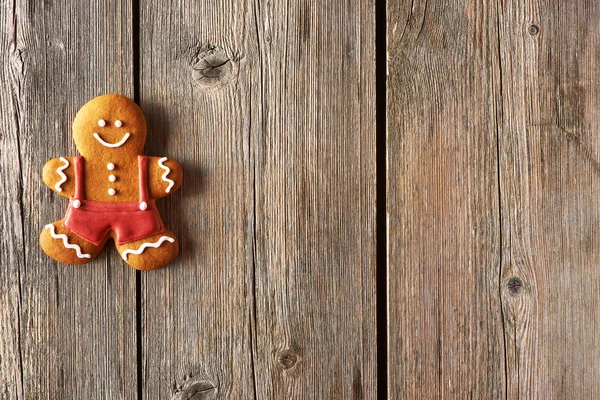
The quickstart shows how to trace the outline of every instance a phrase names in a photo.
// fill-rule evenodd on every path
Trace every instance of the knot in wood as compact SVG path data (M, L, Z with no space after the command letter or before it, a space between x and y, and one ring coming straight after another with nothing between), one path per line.
M540 29L536 24L531 24L528 28L528 33L533 36L537 35L539 33Z
M206 381L198 381L191 383L186 383L182 388L175 391L173 398L173 400L206 400L215 399L217 394L217 387L211 383Z
M516 296L520 295L523 291L524 283L521 278L514 276L509 279L507 283L507 287L511 295Z
M217 89L235 81L237 74L237 61L231 57L220 47L210 47L206 47L198 52L192 60L192 78L195 83L204 88Z
M298 360L298 353L291 349L281 350L277 355L277 361L283 370L287 370L293 368L297 364Z
M27 56L27 48L13 44L11 47L11 53L10 62L14 76L19 77L24 76L25 64L25 60Z

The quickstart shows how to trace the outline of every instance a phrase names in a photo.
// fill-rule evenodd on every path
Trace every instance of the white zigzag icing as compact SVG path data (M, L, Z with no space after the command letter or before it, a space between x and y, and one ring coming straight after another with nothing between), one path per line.
M77 251L77 256L80 258L91 258L91 254L86 254L81 252L81 249L79 245L69 243L67 235L63 234L58 234L55 232L55 228L53 224L48 224L44 227L50 230L50 232L51 236L55 239L62 239L64 247L69 249L73 249Z
M167 177L170 172L170 168L164 165L164 162L168 160L167 157L162 157L164 158L159 159L158 163L161 168L165 170L165 172L162 176L162 180L169 183L169 185L166 191L168 194L174 185L174 181L168 178Z
M157 242L153 243L145 243L140 246L137 250L133 250L129 249L124 251L122 254L122 259L127 260L128 255L131 254L140 255L146 248L150 247L154 248L158 248L164 241L168 241L172 243L175 241L173 238L166 236L162 236Z
M58 158L64 163L63 166L59 167L56 171L61 178L61 180L60 181L56 183L55 188L58 192L62 192L62 184L66 182L67 180L67 176L63 173L64 169L65 169L70 165L68 160L63 157Z

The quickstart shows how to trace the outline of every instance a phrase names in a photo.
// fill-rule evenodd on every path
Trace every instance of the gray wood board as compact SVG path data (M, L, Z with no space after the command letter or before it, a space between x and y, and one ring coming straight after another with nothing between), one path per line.
M572 2L527 0L501 2L499 19L500 55L502 74L502 118L499 132L502 232L502 286L508 382L507 398L600 398L600 275L597 270L600 265L600 143L598 139L600 130L600 92L598 81L600 58L599 3L591 1Z
M143 382L145 398L187 398L195 394L223 398L375 398L375 225L374 4L356 1L310 2L222 2L211 4L182 0L178 11L159 1L141 3L141 104L148 117L150 132L147 154L169 156L182 162L185 174L182 190L159 205L164 218L182 241L182 255L169 267L142 275L143 305Z
M500 83L496 2L416 0L388 3L387 28L388 75L387 86L387 117L388 299L388 384L390 398L503 398L505 394L505 361L500 292L500 222L498 189L497 122Z
M89 99L107 92L117 92L133 96L132 10L130 2L91 3L81 7L79 2L60 0L54 2L20 1L0 3L0 25L3 66L0 76L0 134L2 143L0 173L3 182L0 197L3 232L0 264L3 270L0 276L0 319L2 340L0 344L0 397L5 398L78 398L83 399L118 398L135 398L137 391L135 304L135 272L124 264L114 249L110 248L94 263L77 267L58 264L43 254L38 241L43 226L64 216L68 203L43 185L40 171L47 160L56 156L77 154L71 135L71 124L77 110Z

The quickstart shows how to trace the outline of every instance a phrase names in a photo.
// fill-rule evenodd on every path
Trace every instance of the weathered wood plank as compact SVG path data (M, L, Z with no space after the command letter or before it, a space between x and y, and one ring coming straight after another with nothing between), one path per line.
M208 4L200 1L182 0L175 9L166 1L141 1L140 18L141 61L140 84L141 107L147 115L149 135L145 150L148 155L165 155L179 161L185 171L181 189L158 205L166 225L178 236L181 246L180 256L165 268L142 275L143 397L149 399L186 399L201 392L207 398L252 398L254 394L251 339L251 313L253 305L252 256L252 233L253 194L249 147L251 127L250 105L253 93L260 90L252 80L255 72L248 64L256 61L251 52L257 37L247 4L235 0Z
M254 78L260 77L260 90L252 97L251 114L257 117L252 128L253 171L255 194L255 218L256 354L257 398L376 399L375 220L376 177L375 152L375 10L373 2L356 0L257 2L255 11L259 38L258 58L253 69Z
M600 32L597 21L600 17L600 4L592 1L571 2L526 0L499 2L500 20L503 114L500 134L502 242L502 286L508 378L508 398L598 398L600 394L600 339L597 333L600 328L600 276L597 271L600 264L600 144L598 140L600 93L598 82L600 59Z
M182 191L164 206L164 218L181 238L182 255L168 268L143 275L144 398L184 398L200 391L226 398L317 398L375 397L375 243L374 238L375 172L373 4L356 1L336 1L321 5L309 2L221 2L209 5L190 0L181 2L182 14L157 1L141 2L141 103L156 141L147 145L149 154L168 154L179 160L186 171Z
M0 399L23 399L21 355L20 350L21 331L20 326L21 292L20 287L20 274L24 267L24 237L21 204L20 198L23 186L19 155L19 112L18 103L19 77L22 65L21 55L14 41L17 28L14 22L12 4L3 1L0 6L0 53L2 69L0 69L0 159L0 199L3 205L0 211L2 232L0 239L0 375Z
M390 398L500 398L504 396L504 353L499 281L500 239L496 128L496 111L499 93L499 79L496 2L463 0L443 1L433 0L421 1L413 0L388 3L388 81L387 85L388 117L388 177L387 181L388 233L388 301L389 327L388 383Z
M68 203L54 194L42 184L41 169L48 158L76 153L71 136L71 122L78 108L92 97L109 91L133 95L131 29L132 15L130 1L105 3L70 1L41 2L23 0L1 3L1 20L3 67L0 83L1 90L0 127L2 131L2 177L5 188L1 192L3 230L2 267L2 305L0 313L2 320L2 395L8 398L134 398L136 394L135 309L135 274L112 249L97 261L82 267L60 265L44 255L38 244L39 233L45 224L63 217Z

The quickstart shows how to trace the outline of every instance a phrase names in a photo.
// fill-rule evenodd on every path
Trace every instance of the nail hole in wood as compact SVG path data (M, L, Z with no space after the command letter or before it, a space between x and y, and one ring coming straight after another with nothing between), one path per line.
M522 293L523 289L524 283L521 278L517 277L512 277L508 280L507 285L507 287L511 295L516 296L520 295Z
M540 29L538 25L534 24L532 24L528 27L528 31L530 35L534 36L538 34L539 34Z
M293 368L297 364L298 360L298 355L295 351L290 349L280 351L277 355L277 361L283 370L287 370Z

